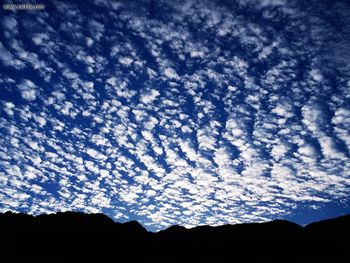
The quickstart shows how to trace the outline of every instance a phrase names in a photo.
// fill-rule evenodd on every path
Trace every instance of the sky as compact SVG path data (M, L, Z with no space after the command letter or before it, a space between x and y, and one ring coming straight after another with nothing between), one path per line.
M177 224L190 227L206 224L217 225L285 219L302 224L350 213L350 4L346 1L292 1L282 0L190 1L142 0L128 1L44 1L45 10L1 10L0 29L0 212L11 211L39 214L61 211L82 211L88 213L103 213L119 222L137 220L152 232Z

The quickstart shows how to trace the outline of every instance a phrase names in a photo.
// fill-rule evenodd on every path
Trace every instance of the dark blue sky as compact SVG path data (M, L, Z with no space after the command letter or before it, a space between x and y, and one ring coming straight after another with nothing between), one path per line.
M97 1L42 1L46 9L38 11L15 11L1 10L0 61L0 211L12 210L36 214L67 210L104 213L118 221L138 220L150 230L158 230L174 224L190 227L202 224L218 225L227 223L258 222L280 218L294 221L301 224L349 213L350 173L350 34L349 3L342 1L241 0L237 1Z

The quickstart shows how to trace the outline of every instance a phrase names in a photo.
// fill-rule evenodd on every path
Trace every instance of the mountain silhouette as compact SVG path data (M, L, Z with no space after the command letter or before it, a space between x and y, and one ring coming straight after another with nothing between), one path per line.
M215 226L200 226L190 229L180 226L172 226L156 233L149 232L140 224L136 221L124 223L118 223L103 214L86 214L78 212L59 212L55 214L33 216L19 213L6 212L0 215L1 251L1 257L15 259L47 259L47 262L58 260L64 260L85 261L91 259L110 262L243 262L321 262L325 260L329 262L349 262L348 249L348 240L350 236L350 215L328 220L313 223L303 227L291 222L281 220L277 220L265 223L257 223Z

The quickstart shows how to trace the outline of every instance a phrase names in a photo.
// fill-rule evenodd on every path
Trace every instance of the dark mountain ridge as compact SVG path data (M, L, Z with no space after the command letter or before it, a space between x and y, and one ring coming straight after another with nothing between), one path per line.
M34 216L7 212L0 215L0 229L2 244L2 256L25 259L37 258L42 255L48 255L53 259L73 258L86 259L99 258L119 260L123 258L133 260L169 262L175 260L183 262L209 261L214 262L240 262L239 260L246 262L255 262L255 260L266 262L319 262L329 258L332 262L347 259L347 240L350 236L350 215L313 223L303 227L291 222L279 220L263 223L256 223L216 226L200 226L190 229L180 226L173 226L157 233L149 232L140 224L136 221L124 223L118 223L103 214L86 214L78 212L59 212L55 214Z

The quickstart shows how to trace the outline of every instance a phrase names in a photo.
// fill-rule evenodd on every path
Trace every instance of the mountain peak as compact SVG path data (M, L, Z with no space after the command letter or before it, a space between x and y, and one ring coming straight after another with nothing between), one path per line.
M177 259L181 261L188 256L204 260L209 259L230 258L233 254L237 260L244 259L247 263L251 259L259 260L268 259L274 263L273 259L280 259L287 255L291 256L296 262L300 262L301 254L306 254L313 257L319 253L321 259L328 256L339 255L343 257L343 251L347 251L342 240L350 235L350 215L314 223L304 228L294 223L283 220L279 220L263 223L225 225L216 227L202 226L189 229L179 225L175 225L157 233L149 233L137 220L118 224L103 214L86 214L79 212L59 212L54 214L34 216L7 212L0 215L0 229L5 246L3 251L7 252L11 251L12 255L27 257L29 255L40 255L36 253L48 253L52 255L82 255L86 253L97 256L104 256L115 259L116 255L123 256L135 257L139 260L153 260L159 258Z

